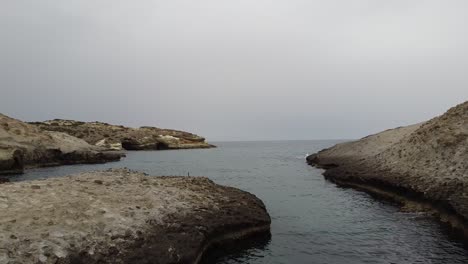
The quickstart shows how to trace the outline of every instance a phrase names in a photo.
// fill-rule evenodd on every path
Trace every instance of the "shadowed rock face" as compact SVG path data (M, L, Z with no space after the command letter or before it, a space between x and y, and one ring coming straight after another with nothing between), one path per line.
M4 149L0 149L0 173L3 174L14 174L23 173L24 167L24 156L23 152L19 149L10 148L6 148Z
M26 182L5 183L0 186L0 263L86 263L197 263L204 252L212 246L254 235L269 232L270 218L263 203L253 195L237 189L214 184L211 180L203 177L154 177L124 169L85 173L71 176Z
M449 110L443 115L423 123L411 126L397 128L372 135L357 141L344 143L322 151L307 158L308 163L326 169L325 177L342 185L359 186L369 190L369 187L387 190L428 202L441 210L449 211L462 218L465 223L468 218L468 158L468 101Z
M155 128L157 127L147 127L133 128L99 122L84 122L69 120L54 119L56 120L39 122L30 123L45 130L63 132L82 139L90 144L117 150L121 149L132 150L152 150L175 149L206 148L210 148L215 147L205 142L205 138L186 132L174 130Z
M0 174L13 174L23 172L24 168L30 166L46 166L66 164L87 163L98 163L119 160L121 155L116 153L104 152L102 148L89 145L87 142L64 133L45 131L37 127L0 114Z

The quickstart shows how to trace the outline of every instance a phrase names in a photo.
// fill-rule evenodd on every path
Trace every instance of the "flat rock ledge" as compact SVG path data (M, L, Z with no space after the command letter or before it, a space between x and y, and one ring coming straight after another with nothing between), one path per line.
M308 164L318 168L325 169L324 178L343 188L352 188L356 190L365 192L377 198L393 202L400 206L401 210L407 212L421 212L431 216L443 223L457 230L457 234L463 236L468 242L468 219L466 208L468 208L468 197L464 195L466 192L467 187L466 183L459 181L448 181L441 186L437 184L426 186L430 191L421 191L421 189L416 187L418 176L406 174L400 174L384 169L380 168L380 164L373 162L350 157L331 157L321 158L320 155L314 154L307 158ZM408 179L402 182L403 177Z
M324 174L325 178L342 186L355 188L383 198L389 199L401 204L404 210L426 212L461 231L456 233L463 234L468 239L468 101L450 109L444 114L426 122L410 126L387 130L355 141L338 144L334 146L307 157L307 163L326 170Z
M5 183L0 185L0 263L194 263L198 263L205 251L212 246L234 241L249 236L269 232L271 220L262 201L250 193L233 188L218 185L204 177L157 177L122 169L91 172L57 178L24 182Z

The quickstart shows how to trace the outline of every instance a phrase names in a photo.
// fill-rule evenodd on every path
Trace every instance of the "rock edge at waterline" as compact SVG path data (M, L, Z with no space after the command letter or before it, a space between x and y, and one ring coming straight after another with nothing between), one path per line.
M324 176L339 185L351 187L393 200L403 205L403 209L429 212L443 221L463 230L466 236L468 232L467 224L468 214L468 101L449 110L443 115L422 123L410 126L391 129L356 141L339 144L307 157L307 163L325 169Z
M5 183L0 186L0 263L197 263L205 251L215 243L219 244L257 234L269 232L271 220L262 201L250 193L233 188L218 185L204 177L153 177L123 169L113 169L105 171L90 172L70 176L25 182Z
M24 169L29 167L50 166L71 164L84 163L102 163L112 161L118 161L124 155L121 153L109 151L97 146L93 146L82 140L64 133L59 132L45 131L37 127L7 116L0 114L0 174L15 174L22 173Z
M207 143L203 137L188 132L170 129L163 129L155 127L145 126L138 128L127 127L120 125L116 125L100 122L84 122L71 120L56 119L42 122L31 122L30 124L34 125L44 130L51 131L62 132L81 139L92 145L106 148L112 150L157 150L180 149L193 149L214 148L215 146Z

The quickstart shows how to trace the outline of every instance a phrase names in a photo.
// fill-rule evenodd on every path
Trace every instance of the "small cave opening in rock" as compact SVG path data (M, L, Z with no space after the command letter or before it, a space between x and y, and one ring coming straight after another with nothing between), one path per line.
M136 146L136 145L124 141L123 143L122 141L122 148L126 150L139 150Z
M136 140L128 138L126 138L121 141L122 148L126 150L141 150L141 146L140 145Z
M128 150L167 150L169 149L169 145L165 143L159 142L153 142L149 144L147 143L142 144L142 143L134 139L125 139L121 141L122 147L123 149Z
M22 151L20 150L15 150L13 153L13 164L11 169L16 170L23 170L24 168L24 155Z
M11 167L16 170L19 170L23 169L24 165L22 157L16 156L14 158L14 165Z
M167 144L159 142L157 145L156 149L159 150L168 150L169 148L169 146Z

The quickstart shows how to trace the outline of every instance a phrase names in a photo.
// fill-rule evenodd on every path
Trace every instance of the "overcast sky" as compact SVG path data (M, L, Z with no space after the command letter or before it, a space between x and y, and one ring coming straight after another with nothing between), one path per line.
M89 121L96 120L133 126L149 125L186 130L205 136L210 140L308 139L355 138L392 127L420 122L442 113L448 108L468 99L468 1L396 0L285 0L281 1L239 0L158 1L82 0L1 0L0 8L0 112L26 121L62 118Z

